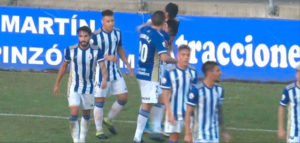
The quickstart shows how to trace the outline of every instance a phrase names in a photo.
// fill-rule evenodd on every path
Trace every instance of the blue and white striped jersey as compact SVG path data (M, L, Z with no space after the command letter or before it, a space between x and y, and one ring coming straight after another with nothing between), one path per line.
M224 89L220 85L216 84L211 88L207 87L204 83L205 82L201 82L191 89L190 93L188 97L188 100L187 105L195 107L194 113L194 117L193 138L197 140L214 141L219 140L219 130L218 111L218 107L221 106L224 99Z
M102 27L94 32L92 36L93 42L93 44L99 46L102 51L104 54L105 55L113 55L117 56L117 50L121 45L122 47L122 42L121 31L115 27L110 33L103 31ZM118 63L113 63L115 62L105 60L105 64L107 69L108 75L108 81L118 80L118 79L122 78L122 75ZM98 69L96 72L96 82L99 83L102 81L102 76L101 71L97 68Z
M89 45L91 46L89 48L84 50L80 48L78 44L76 44L65 49L65 57L64 61L66 62L70 62L71 64L70 71L70 75L71 81L69 81L70 83L70 87L69 91L73 90L72 91L83 94L91 94L93 93L94 83L94 79L96 67L96 64L104 60L103 55L101 51L98 46Z
M165 70L166 70L170 67L176 64L172 63L170 63L164 62L160 60L159 76L161 80L163 78ZM169 46L170 42L170 36L166 31L162 30L160 32L163 36L165 41L166 47L166 48L170 48L167 46Z
M164 74L164 76L161 81L161 88L171 90L170 103L171 109L174 114L175 119L178 120L183 120L185 115L186 107L187 100L190 89L192 86L192 84L197 84L197 73L194 67L190 66L188 66L185 70L181 69L175 65L173 65L173 66L166 70Z
M162 54L167 53L165 41L163 36L158 30L154 29L150 26L146 26L141 28L139 38L140 36L140 39L139 58L137 76L136 74L137 79L145 80L150 81L159 81L159 76L160 56L158 55Z
M289 131L289 138L300 137L300 87L298 87L296 83L290 83L283 91L282 97L279 105L286 106L289 104L289 120L288 120L290 127L288 127Z

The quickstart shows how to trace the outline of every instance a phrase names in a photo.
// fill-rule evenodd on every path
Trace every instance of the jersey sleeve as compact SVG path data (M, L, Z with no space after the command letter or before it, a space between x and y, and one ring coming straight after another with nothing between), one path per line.
M103 52L99 47L97 51L98 52L97 55L97 61L100 62L104 61L104 53Z
M188 97L187 104L191 106L196 106L198 103L199 94L198 93L198 89L197 88L193 86L190 90L189 93Z
M285 106L287 106L290 100L289 97L288 92L289 91L285 88L283 91L280 103L280 105Z
M97 34L96 36L96 34L92 34L92 42L90 44L97 46L98 46Z
M224 89L223 87L218 87L219 93L218 106L222 106L224 99L224 92L225 94Z
M167 90L171 89L171 82L170 78L169 71L166 70L164 73L164 75L162 79L161 80L161 85L160 85L162 89L169 89Z
M120 35L120 38L118 43L118 47L121 47L122 45L122 35L121 31L119 31Z
M65 56L64 54L64 61L66 62L70 62L71 59L70 54L70 48L69 47L65 49L64 52Z
M195 72L195 76L193 77L192 84L196 85L198 82L198 78L196 70Z
M167 52L166 45L163 37L162 36L158 36L158 37L154 39L153 43L159 55L160 54L166 54Z

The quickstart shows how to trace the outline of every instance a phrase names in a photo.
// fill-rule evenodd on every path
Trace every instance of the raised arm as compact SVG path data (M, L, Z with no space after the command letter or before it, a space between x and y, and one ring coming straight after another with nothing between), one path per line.
M160 59L164 62L171 63L175 63L178 61L176 59L172 58L169 54L165 53L161 54L160 55Z
M57 96L58 96L59 92L59 85L62 78L67 68L69 63L67 62L63 62L63 63L60 68L57 76L56 82L54 86L54 95Z

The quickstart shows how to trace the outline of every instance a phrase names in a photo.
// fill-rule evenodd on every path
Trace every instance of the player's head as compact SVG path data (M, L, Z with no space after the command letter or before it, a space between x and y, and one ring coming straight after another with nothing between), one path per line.
M77 32L79 36L79 43L81 47L86 47L90 44L89 43L91 36L92 33L90 28L87 26L83 26L79 28L78 28Z
M178 48L177 58L178 60L178 64L180 64L184 66L188 66L190 55L190 48L186 45L180 45Z
M173 19L169 19L167 22L168 27L167 32L172 36L176 36L177 32L178 34L178 30L179 22L177 20Z
M296 78L299 83L300 81L300 62L299 62L296 67Z
M103 29L105 29L107 31L112 31L114 27L114 16L113 11L109 10L105 10L103 11L102 12L102 18L101 23L102 21Z
M174 3L168 3L165 7L164 11L165 13L167 21L168 20L173 19L177 16L178 12L178 5Z
M152 24L152 25L160 27L164 26L163 25L165 20L165 16L163 12L161 11L157 11L153 13L151 18Z
M205 62L202 66L202 71L204 74L206 79L207 78L208 78L214 81L215 82L219 82L220 80L220 79L222 72L221 72L219 64L214 61L209 61Z

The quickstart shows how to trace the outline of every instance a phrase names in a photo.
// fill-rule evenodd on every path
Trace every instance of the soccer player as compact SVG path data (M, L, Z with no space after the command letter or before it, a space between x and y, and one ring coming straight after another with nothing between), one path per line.
M100 88L102 76L102 74L98 69L96 72L96 88L95 86L96 91L95 95L96 105L94 109L94 117L96 128L96 136L100 139L106 139L109 137L103 132L102 123L108 127L109 131L113 134L117 134L117 133L111 121L120 113L124 106L127 102L127 93L128 93L125 81L120 70L118 62L118 54L122 60L126 65L132 76L133 72L127 60L125 52L122 46L122 40L121 31L114 27L114 18L113 11L109 10L104 10L102 13L102 25L103 25L100 29L96 30L93 36L93 44L99 46L102 50L104 54L105 63L108 73L108 80L107 87L104 89ZM117 95L117 100L113 104L109 112L107 117L104 118L104 113L103 109L106 96L107 97L111 95Z
M169 139L169 143L178 143L179 134L180 134L183 128L184 131L184 117L186 108L186 104L190 88L191 88L192 84L197 84L197 76L196 71L193 67L188 64L190 55L190 48L186 45L181 45L178 49L177 60L178 60L177 64L170 67L165 71L164 76L161 81L161 87L163 91L162 97L166 108L165 132L170 134Z
M104 62L103 54L98 46L94 46L89 44L91 36L91 31L89 27L83 26L78 29L79 40L79 44L74 45L69 47L65 49L65 57L64 61L59 70L56 82L54 88L54 94L58 97L59 89L59 85L62 78L70 62L71 63L68 93L68 99L70 110L70 118L71 134L74 142L76 143L81 142L79 143L85 142L85 138L88 130L88 125L90 117L90 110L93 109L94 102L93 91L94 78L97 62L99 65L99 71L100 67L103 74L102 83L102 88L106 88L106 82L107 74ZM80 128L79 126L78 117L80 105L82 106L83 110L83 116L81 119Z
M134 138L134 142L141 142L143 133L152 105L158 102L158 94L157 92L159 84L159 60L166 62L176 62L176 60L170 57L167 53L165 42L163 37L160 31L163 26L165 18L163 11L157 11L153 13L151 19L152 21L151 26L146 26L140 29L140 43L139 56L138 69L136 77L137 77L141 92L142 99L142 103L140 111L138 117L137 122L137 126Z
M281 97L280 105L278 109L278 138L283 139L286 137L288 143L299 143L300 141L300 63L299 63L296 68L296 82L287 85L283 91L282 98ZM288 124L287 137L284 127L284 122L285 110L284 108L289 104L288 108L289 112L288 117Z
M219 126L221 127L221 131L224 138L226 142L230 142L229 141L231 137L227 132L224 125L222 104L224 99L224 91L223 87L216 83L220 81L221 72L219 66L216 62L210 61L206 61L202 66L202 72L204 73L205 77L203 81L192 88L190 93L188 97L187 108L185 116L185 134L184 141L190 143L194 142L195 143L219 143ZM190 126L191 120L191 116L194 111L193 127Z

